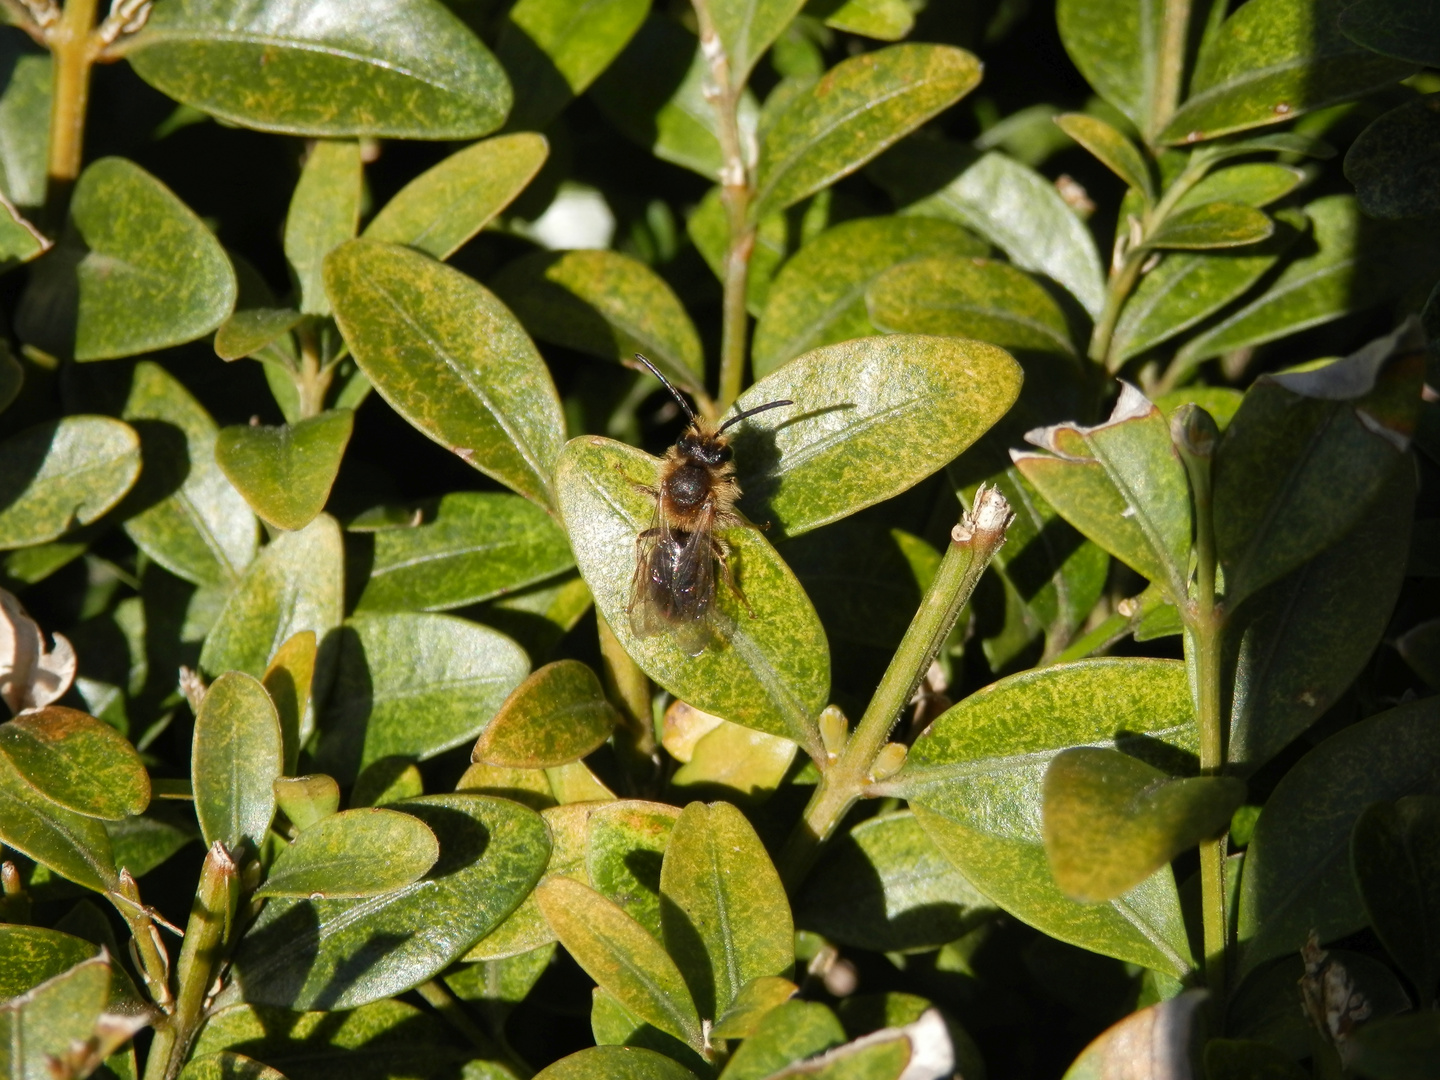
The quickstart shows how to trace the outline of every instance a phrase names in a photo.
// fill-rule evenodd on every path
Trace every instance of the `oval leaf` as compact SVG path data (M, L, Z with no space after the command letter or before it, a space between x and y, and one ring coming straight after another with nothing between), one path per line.
M1219 201L1260 208L1280 199L1292 191L1306 179L1306 173L1297 167L1270 162L1247 162L1209 173L1183 196L1176 205L1176 210L1184 210Z
M57 705L20 715L0 726L0 750L34 788L47 798L65 808L87 816L116 820L142 813L150 802L150 781L140 757L131 744L112 727L84 713Z
M671 1058L657 1052L638 1047L607 1045L589 1047L556 1061L537 1074L534 1080L646 1080L694 1080L694 1074Z
M247 425L227 427L220 431L213 453L223 473L262 519L279 529L300 530L314 520L327 501L352 432L353 412L348 409L337 409L281 426Z
M1364 211L1373 217L1390 218L1421 217L1440 211L1440 197L1435 193L1440 186L1440 95L1432 94L1394 109L1371 123L1353 143L1344 161L1345 176L1355 187L1358 200Z
M1159 249L1203 250L1243 246L1261 241L1272 235L1275 227L1269 217L1253 207L1227 202L1211 202L1179 211L1167 218L1160 227L1146 242L1148 247Z
M206 845L221 843L232 852L245 842L254 854L267 835L276 807L274 784L283 770L283 747L278 715L268 694L256 678L233 670L222 675L208 689L196 717L191 756L191 781L194 793L196 813Z
M30 546L54 540L76 526L90 524L116 504L136 482L141 464L140 441L133 428L109 417L74 415L26 429L0 445L0 550Z
M293 193L284 228L284 253L299 285L300 309L303 314L329 315L330 311L321 276L324 257L333 249L356 235L364 186L360 146L356 140L315 142L306 157L300 178Z
M261 897L306 896L313 900L377 895L412 884L427 873L441 854L435 834L419 818L395 810L364 808L333 814L305 829L278 855L256 895Z
M1073 62L1091 86L1147 135L1153 133L1155 74L1165 24L1162 9L1154 0L1117 0L1099 8L1085 0L1057 0L1056 19L1062 43Z
M8 756L0 753L0 840L44 866L70 880L98 892L106 892L118 887L119 881L109 836L99 820L66 810L38 793L11 763Z
M284 1075L277 1070L245 1055L227 1052L191 1057L179 1075L180 1080L285 1080Z
M1066 134L1083 146L1130 187L1139 190L1149 202L1154 200L1154 187L1149 168L1139 150L1125 135L1100 118L1082 113L1071 113L1057 116L1054 121ZM1122 11L1131 5L1119 4L1114 7ZM1113 16L1120 11L1112 11L1107 22L1113 23Z
M603 744L621 718L608 701L598 678L588 665L572 660L561 660L536 670L510 694L486 727L472 751L472 760L516 768L545 768L579 760Z
M1396 963L1422 992L1440 983L1440 916L1430 899L1440 894L1440 799L1424 796L1403 798L1393 803L1377 803L1367 808L1357 820L1351 836L1350 857L1354 879L1372 928Z
M564 440L564 422L558 397L543 361L513 315L490 292L469 277L406 248L359 239L341 246L325 260L325 281L337 320L358 364L384 399L422 432L490 476L543 505L552 506L551 475Z

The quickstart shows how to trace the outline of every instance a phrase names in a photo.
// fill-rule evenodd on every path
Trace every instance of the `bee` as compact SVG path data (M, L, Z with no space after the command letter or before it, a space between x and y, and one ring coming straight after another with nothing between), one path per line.
M789 400L772 401L737 414L718 426L696 415L683 396L647 358L637 353L636 357L664 384L689 419L688 428L666 454L660 467L658 486L634 485L656 502L652 525L638 534L636 541L636 564L627 611L632 631L639 639L669 632L689 655L699 655L715 636L715 566L718 562L724 581L754 619L754 612L735 580L729 562L730 546L714 531L734 527L754 527L734 509L741 492L732 461L733 452L724 432L740 421L773 408L795 404Z

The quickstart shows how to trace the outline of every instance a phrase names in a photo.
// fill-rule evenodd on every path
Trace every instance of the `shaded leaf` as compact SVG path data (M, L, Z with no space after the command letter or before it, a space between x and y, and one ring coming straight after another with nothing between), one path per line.
M413 884L429 871L440 855L439 841L420 818L394 810L363 808L332 814L302 831L290 845L279 853L256 895L261 897L304 896L314 899L374 896Z
M1420 993L1422 1006L1433 999L1440 979L1440 845L1440 799L1433 797L1406 797L1392 803L1376 803L1366 808L1356 821L1350 840L1350 860L1354 880L1370 924L1397 966L1406 973Z
M556 1061L537 1074L535 1080L693 1080L694 1074L671 1058L648 1049L625 1046L592 1046Z
M1339 29L1351 40L1380 54L1429 66L1440 64L1440 37L1437 33L1426 0L1362 0L1348 6L1340 13Z
M276 649L263 675L262 682L276 707L284 746L285 775L293 775L298 759L301 732L304 727L311 698L318 656L317 633L309 629L298 631Z
M757 1029L733 1055L722 1074L723 1080L762 1080L799 1061L812 1057L843 1043L845 1039L844 1029L832 1011L820 1003L789 1001L768 1012Z
M229 1052L220 1052L215 1054L191 1057L179 1075L180 1080L285 1080L283 1074L259 1061L242 1055Z
M333 249L356 235L362 198L363 178L359 143L353 140L337 141L322 140L315 143L307 155L289 207L284 230L284 252L299 285L300 309L303 314L329 315L331 310L322 282L322 265L325 256Z
M62 808L41 795L25 780L6 755L0 754L0 840L42 865L76 883L101 893L119 885L109 837L100 821Z
M621 717L606 699L604 689L590 667L576 660L561 660L536 670L514 689L487 724L472 752L472 760L517 768L542 768L579 760L603 744Z
M1433 1011L1389 1018L1361 1026L1354 1036L1350 1065L1357 1073L1379 1080L1423 1080L1435 1074L1434 1064L1440 1051L1440 1017Z
M103 416L74 415L31 427L0 444L0 549L18 548L52 541L76 526L90 524L116 504L136 482L141 464L140 443L135 430L122 422Z
M1440 211L1440 197L1435 193L1440 186L1440 95L1432 95L1409 102L1379 117L1359 135L1347 153L1344 164L1345 175L1355 187L1360 206L1370 216L1385 218L1401 218L1425 216Z
M208 689L196 717L191 756L191 773L196 813L206 845L221 843L233 853L245 842L252 853L258 852L277 809L273 784L283 771L283 749L278 714L260 681L237 670L221 675Z
M1178 211L1166 219L1147 241L1147 246L1159 249L1203 250L1243 246L1267 239L1274 231L1273 223L1264 213L1249 206L1225 202L1209 202Z
M15 998L51 978L60 975L98 953L98 947L91 942L61 931L26 925L0 924L0 1002Z
M1190 1074L1191 1045L1199 1021L1197 1015L1208 995L1204 990L1192 990L1132 1014L1111 1027L1089 1044L1064 1074L1064 1080L1095 1080L1103 1076L1122 1075L1129 1070L1146 1069L1156 1076L1185 1076Z
M637 800L618 800L595 809L588 821L587 871L591 885L635 919L656 939L662 936L660 889L663 854L681 810L667 804Z
M0 755L5 755L31 786L57 805L87 816L116 820L143 812L150 801L150 782L141 759L129 742L110 726L80 711L58 706L52 706L22 714L0 726Z
M6 1075L17 1080L48 1080L52 1075L51 1060L65 1061L76 1041L83 1044L91 1038L107 1002L111 979L111 967L108 957L101 956L86 960L0 1007L0 1042L5 1048Z
M259 425L238 425L221 429L215 445L215 459L227 478L262 519L280 529L301 530L322 511L330 493L353 428L353 411L339 408L278 427Z
M1124 134L1101 118L1084 113L1068 113L1056 117L1055 122L1064 132L1085 148L1130 187L1141 191L1149 202L1154 200L1154 185L1148 165L1139 150ZM1062 4L1059 8L1067 22L1083 21L1086 17L1072 4ZM1115 5L1106 20L1115 29L1115 15L1128 14L1129 4ZM1136 123L1148 123L1149 117L1136 118ZM1111 44L1120 44L1112 39Z
M297 831L303 831L335 814L339 808L340 796L339 786L333 778L321 773L301 776L282 776L273 783L278 810L285 815Z

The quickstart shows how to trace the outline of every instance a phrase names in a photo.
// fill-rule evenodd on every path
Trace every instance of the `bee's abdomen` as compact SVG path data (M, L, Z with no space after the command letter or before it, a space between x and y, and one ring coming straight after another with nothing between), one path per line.
M666 486L665 493L678 507L689 509L700 505L708 495L711 487L709 474L706 468L697 464L687 464L679 468L674 472Z

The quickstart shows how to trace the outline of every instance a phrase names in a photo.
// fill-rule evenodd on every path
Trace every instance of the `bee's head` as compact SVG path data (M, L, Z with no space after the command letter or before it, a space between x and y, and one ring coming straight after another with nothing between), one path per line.
M677 441L677 448L686 459L703 465L714 466L730 461L733 453L726 440L716 435L703 433L693 426Z

